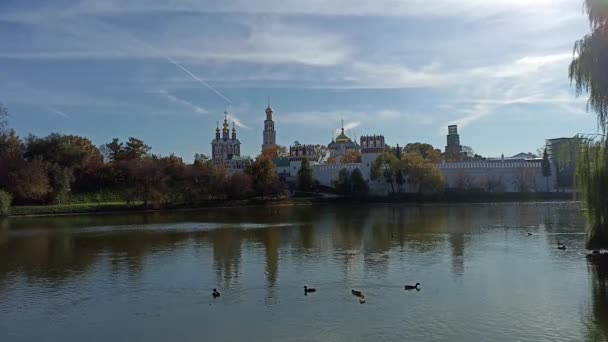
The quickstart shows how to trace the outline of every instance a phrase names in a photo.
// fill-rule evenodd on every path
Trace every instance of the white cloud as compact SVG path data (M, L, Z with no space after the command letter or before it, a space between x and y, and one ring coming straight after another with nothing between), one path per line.
M232 113L228 113L227 118L227 119L229 122L233 122L237 127L247 129L251 129L250 127L242 123L242 122L237 116Z
M7 13L1 16L4 20L23 21L38 20L45 15L51 14L61 19L83 15L101 15L108 16L162 12L261 14L292 14L342 16L397 16L401 17L422 16L434 16L438 17L461 16L474 18L485 17L511 11L521 11L537 13L543 13L563 7L581 9L579 5L567 0L494 0L490 2L486 0L384 0L369 1L363 0L336 0L332 1L318 0L261 0L254 2L247 0L227 0L210 2L194 0L131 0L127 2L122 0L106 0L102 2L95 0L81 0L75 4L63 5L47 5L34 12L22 11Z

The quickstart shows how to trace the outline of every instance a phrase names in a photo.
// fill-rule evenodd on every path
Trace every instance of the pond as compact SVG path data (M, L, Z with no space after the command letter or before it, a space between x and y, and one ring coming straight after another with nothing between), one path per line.
M231 208L184 212L27 218L0 221L0 329L3 341L273 341L481 341L562 341L603 340L608 337L608 298L605 283L608 272L586 262L584 244L584 218L577 202L527 203L407 205L295 206ZM364 305L350 293L352 288L362 291L367 299ZM404 284L421 283L420 291L404 291ZM304 295L303 285L315 287L317 292ZM222 293L218 299L211 296L213 287ZM557 250L557 240L568 246L566 250Z

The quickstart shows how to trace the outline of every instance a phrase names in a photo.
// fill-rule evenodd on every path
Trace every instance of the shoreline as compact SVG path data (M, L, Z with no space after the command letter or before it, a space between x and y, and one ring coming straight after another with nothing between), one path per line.
M551 201L576 201L572 193L491 193L445 193L432 195L404 194L393 197L370 197L362 198L340 197L309 197L268 200L255 199L230 201L226 200L197 203L190 203L172 204L156 208L145 207L141 204L113 203L94 203L39 206L20 206L12 207L7 218L46 217L57 216L92 215L108 214L143 213L193 211L211 209L242 208L249 207L272 207L305 205L309 206L326 204L337 205L391 204L452 204L485 203L532 202Z

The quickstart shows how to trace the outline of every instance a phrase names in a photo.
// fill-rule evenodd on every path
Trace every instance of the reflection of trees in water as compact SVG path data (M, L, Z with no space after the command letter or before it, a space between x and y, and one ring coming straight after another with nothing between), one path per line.
M109 259L117 275L123 268L132 275L141 272L146 256L157 251L175 249L186 239L202 239L210 241L213 251L214 268L219 279L229 284L240 275L242 243L258 242L264 246L266 281L269 289L275 287L278 280L281 247L289 246L295 260L323 259L323 249L329 249L343 261L348 272L356 255L362 256L363 267L386 273L390 251L395 248L403 249L409 253L428 253L447 245L451 250L453 274L463 275L467 236L470 232L492 225L537 225L548 218L555 224L572 225L575 208L566 206L565 215L561 209L545 211L545 207L555 208L555 204L543 205L527 204L433 205L353 206L260 207L198 212L116 215L23 219L6 221L0 221L0 280L10 273L21 272L28 278L41 278L59 283L72 276L86 272L97 262L101 255ZM270 225L259 229L221 228L210 231L146 230L145 222L157 224L164 222L197 222L228 223L257 223ZM122 231L79 232L79 227L133 225L133 229ZM276 223L292 223L296 226L271 226ZM46 227L37 232L31 228ZM579 212L576 220L583 220Z
M208 237L211 242L213 249L214 266L218 280L222 280L225 287L229 286L234 280L238 279L240 270L239 269L241 257L241 242L242 238L241 234L241 230L230 228L221 228L209 232Z
M246 237L250 240L261 243L264 247L265 259L265 266L266 286L268 293L266 299L275 299L274 290L278 278L280 251L282 238L281 237L281 230L284 228L278 227L271 227L264 229L256 229L247 232Z
M608 341L608 255L603 255L598 257L588 257L588 268L591 274L592 298L592 305L591 316L588 323L588 341Z

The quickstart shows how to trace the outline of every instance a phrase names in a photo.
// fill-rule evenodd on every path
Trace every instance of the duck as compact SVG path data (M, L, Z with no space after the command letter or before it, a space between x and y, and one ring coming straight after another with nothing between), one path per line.
M533 234L529 232L527 234L528 236L532 236Z
M216 298L221 296L220 292L218 292L214 287L212 294L213 297Z
M304 290L305 294L314 292L318 291L314 288L310 288L306 286L304 286Z
M352 289L351 292L353 295L361 298L364 298L363 292Z
M361 295L360 299L359 297L359 302L360 304L364 304L366 303L366 299L364 295Z
M557 243L557 248L561 250L565 250L566 248L567 247L558 240Z
M416 283L415 285L405 285L405 290L409 290L407 291L414 290L420 290L420 283Z

